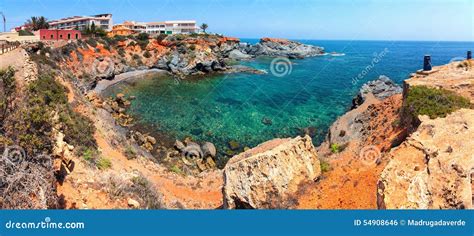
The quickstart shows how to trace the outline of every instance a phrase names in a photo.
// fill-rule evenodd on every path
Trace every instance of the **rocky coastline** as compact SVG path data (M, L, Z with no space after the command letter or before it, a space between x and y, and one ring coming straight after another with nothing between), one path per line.
M122 94L112 98L103 98L97 93L111 85L151 73L170 73L174 76L206 75L211 73L258 72L252 69L231 65L236 60L247 60L260 56L296 58L323 55L324 49L284 40L263 39L256 45L242 45L238 39L217 36L187 37L172 36L152 39L125 38L116 40L96 39L71 43L52 49L39 44L25 47L29 57L37 66L35 73L51 77L28 81L20 76L21 83L32 83L43 80L52 82L35 91L23 84L20 90L58 95L53 107L61 107L62 113L44 112L46 124L52 127L50 132L42 134L54 147L54 165L47 170L61 180L50 182L58 196L63 195L64 208L174 208L234 209L238 208L261 209L287 208L308 209L396 209L400 208L449 209L472 209L472 171L474 167L470 146L461 144L472 139L472 77L474 72L471 62L454 62L449 65L436 68L436 74L415 74L404 83L403 89L385 77L364 84L353 102L353 108L333 123L324 142L316 148L309 136L270 140L235 155L222 170L216 168L215 158L217 150L210 142L197 143L189 139L178 141L171 147L158 137L131 129L134 120L125 112L133 99ZM416 103L433 97L425 94L434 94L440 103ZM36 100L19 97L24 107ZM71 143L90 138L89 143ZM455 106L437 108L446 104ZM40 208L48 208L44 203ZM12 116L9 122L17 118Z

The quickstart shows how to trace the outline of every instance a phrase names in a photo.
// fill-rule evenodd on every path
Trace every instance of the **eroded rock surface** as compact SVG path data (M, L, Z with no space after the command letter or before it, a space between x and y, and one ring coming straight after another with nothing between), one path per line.
M353 107L356 107L362 104L366 99L369 94L373 94L377 99L382 100L391 96L402 93L402 88L398 85L394 83L391 79L386 76L382 75L378 79L368 82L363 85L359 91L358 95L353 100Z
M474 153L471 149L474 145L474 110L462 109L442 118L431 120L427 117L421 117L422 122L417 131L410 136L402 145L390 152L391 160L382 173L378 185L378 207L385 209L401 209L405 208L416 209L457 209L472 208L472 180L471 176L474 166Z
M282 208L285 201L288 196L296 192L300 183L307 181L313 181L319 177L321 173L319 161L315 149L309 136L302 137L270 140L232 158L227 164L224 170L224 208L232 209L235 208L253 208L257 209L268 208Z

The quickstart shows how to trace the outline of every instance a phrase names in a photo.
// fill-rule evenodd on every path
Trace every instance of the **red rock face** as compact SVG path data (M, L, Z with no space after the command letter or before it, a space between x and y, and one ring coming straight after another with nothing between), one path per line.
M319 148L318 156L330 165L330 170L324 173L320 181L301 185L298 194L293 197L299 202L296 208L305 209L377 209L377 199L376 195L378 179L387 162L384 152L389 151L392 144L404 135L404 129L398 126L399 110L402 105L402 95L399 94L374 103L368 106L357 115L357 120L361 120L364 134L360 138L351 140L345 148L338 153L332 153L329 149L330 144L326 142L322 144ZM363 159L361 154L367 147L371 147L379 155L379 159L368 161Z
M286 39L272 38L264 37L266 38L262 38L261 41L262 42L271 42L283 44L289 44L290 42L290 41Z

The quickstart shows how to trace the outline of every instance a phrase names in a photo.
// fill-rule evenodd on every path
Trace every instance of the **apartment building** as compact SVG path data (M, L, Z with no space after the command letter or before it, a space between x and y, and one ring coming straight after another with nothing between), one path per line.
M198 33L199 29L197 26L196 21L192 20L186 21L180 21L175 21L151 22L146 23L144 22L126 21L120 24L117 24L113 26L108 35L111 36L120 35L124 36L134 34L144 33L153 34L179 34Z
M197 26L196 21L192 20L178 20L174 21L154 22L152 22L146 23L146 33L153 34L180 34L195 33L199 32L199 28Z
M93 22L96 27L101 28L107 31L111 31L113 24L112 18L112 14L98 14L100 15L86 16L74 16L48 22L50 26L50 29L74 29L83 30L91 26Z

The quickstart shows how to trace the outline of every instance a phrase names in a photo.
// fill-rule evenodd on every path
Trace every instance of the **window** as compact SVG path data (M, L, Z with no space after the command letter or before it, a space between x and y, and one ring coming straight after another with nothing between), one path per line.
M68 40L71 39L71 35L72 34L68 33Z
M52 34L50 35L51 39L54 39L54 35Z
M63 37L62 33L60 36L60 39L64 38Z
M78 39L78 34L76 32L75 37L75 39Z

